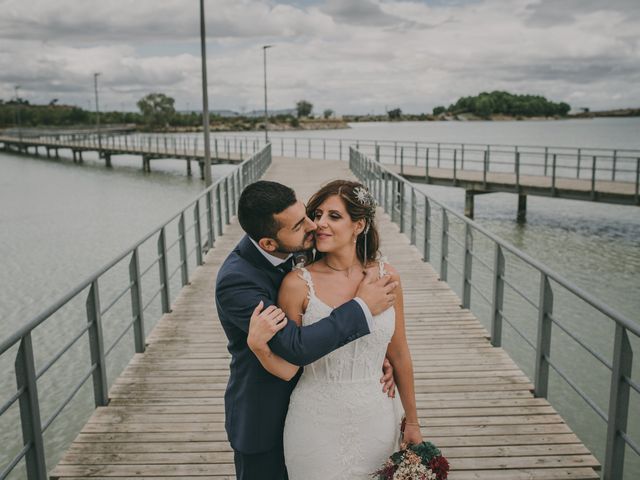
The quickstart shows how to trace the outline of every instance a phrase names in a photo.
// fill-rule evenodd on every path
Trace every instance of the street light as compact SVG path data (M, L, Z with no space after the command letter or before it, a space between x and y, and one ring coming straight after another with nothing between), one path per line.
M15 91L16 101L16 121L18 132L19 140L21 141L22 139L21 122L21 104L19 100L19 95L18 90L21 88L19 84L14 87Z
M207 79L205 29L205 19L204 0L200 0L200 22L201 44L202 79L203 103L203 119L204 141L205 152L204 167L204 172L205 186L208 187L212 184L211 173L210 145L209 132L209 115L208 98Z
M263 47L264 75L264 110L265 132L265 144L269 144L268 131L268 121L267 98L267 72L266 53L267 49L273 47L273 45L264 45Z
M102 153L101 138L100 124L99 111L98 86L98 76L101 74L97 71L94 75L94 90L95 94L96 116L96 123L98 139L98 155L100 159Z

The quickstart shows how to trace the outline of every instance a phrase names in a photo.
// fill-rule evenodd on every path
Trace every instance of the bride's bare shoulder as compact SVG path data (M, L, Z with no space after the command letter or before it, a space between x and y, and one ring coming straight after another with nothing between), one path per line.
M303 273L301 269L294 269L285 276L281 285L280 290L281 292L285 291L289 294L304 293L306 296L307 283L303 276Z

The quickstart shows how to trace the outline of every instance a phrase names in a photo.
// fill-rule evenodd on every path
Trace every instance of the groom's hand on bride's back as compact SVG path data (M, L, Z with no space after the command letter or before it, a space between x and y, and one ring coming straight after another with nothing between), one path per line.
M379 314L393 306L396 298L395 291L397 284L389 275L384 275L377 280L375 273L368 269L365 272L365 276L356 292L356 296L365 302L374 316Z

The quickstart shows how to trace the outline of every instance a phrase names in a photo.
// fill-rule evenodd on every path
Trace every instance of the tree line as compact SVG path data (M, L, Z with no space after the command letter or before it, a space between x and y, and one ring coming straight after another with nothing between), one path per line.
M542 96L536 95L518 95L503 91L494 91L489 93L483 92L476 96L462 97L448 107L440 106L433 108L433 115L449 114L456 115L464 113L469 113L486 118L492 115L500 115L530 117L535 116L566 116L571 109L570 105L564 102L555 103Z
M46 105L35 105L24 99L18 98L7 101L0 99L0 128L18 125L25 127L50 126L75 126L96 124L96 113L76 106L59 105L55 99ZM101 124L135 124L143 128L158 129L169 127L201 127L203 122L202 112L178 112L175 108L175 99L162 93L150 93L136 102L139 112L104 111L99 113ZM313 104L305 100L296 102L295 115L280 115L270 116L270 122L289 123L293 126L298 126L300 119L313 117ZM237 123L239 128L257 128L264 118L259 117L243 117L225 118L212 114L210 120L214 122ZM327 109L322 113L325 119L333 116L333 110Z

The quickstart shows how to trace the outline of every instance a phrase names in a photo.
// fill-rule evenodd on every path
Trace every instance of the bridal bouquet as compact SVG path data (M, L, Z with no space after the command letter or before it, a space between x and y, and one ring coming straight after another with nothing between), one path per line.
M423 442L417 445L409 444L402 444L401 449L390 456L380 469L372 474L372 477L377 480L446 480L449 469L449 464L446 458L442 456L439 449L429 442Z

